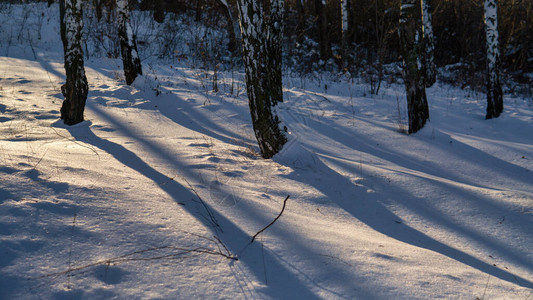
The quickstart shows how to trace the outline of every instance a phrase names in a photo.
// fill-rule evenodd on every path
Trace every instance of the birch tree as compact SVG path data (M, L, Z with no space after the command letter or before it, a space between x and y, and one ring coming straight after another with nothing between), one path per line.
M409 126L408 133L414 133L421 129L429 118L429 110L425 90L423 70L423 64L421 54L421 50L422 28L420 12L420 0L401 0L399 27L400 49L403 61L403 75L407 98Z
M284 0L271 0L269 23L267 23L267 52L269 57L267 61L270 64L269 71L272 75L268 77L271 82L268 86L273 94L272 99L274 105L283 101L282 78L282 52L283 30Z
M431 4L431 0L421 0L422 8L423 27L424 53L424 65L425 87L431 87L436 81L436 68L434 60L434 53L435 45L433 29L432 21Z
M120 41L124 72L127 85L131 85L138 75L142 75L142 68L139 56L137 50L136 40L129 21L129 15L128 0L117 0L116 3L117 18L118 24L118 33Z
M238 5L243 51L243 58L245 67L247 91L254 132L260 148L262 157L270 158L280 151L287 140L284 130L280 128L280 122L276 112L276 104L283 101L281 81L281 36L282 29L283 0L271 0L271 21L267 23L264 17L264 8L261 1L251 0L237 0ZM274 62L280 66L273 66Z
M344 48L348 46L350 41L349 40L349 36L350 24L349 20L352 18L350 18L351 4L351 0L341 0L341 17L342 21L341 25L342 35L342 41Z
M500 81L500 56L498 36L499 35L498 28L497 0L485 0L484 3L486 40L487 58L487 108L486 119L489 119L497 117L503 112L503 94Z
M66 73L66 82L61 89L65 98L61 108L61 117L66 125L73 125L81 122L85 119L83 115L88 92L88 84L84 68L83 51L81 45L83 23L82 22L82 0L60 0L65 2L60 5L60 10L65 9L60 14L63 18L61 23L63 44L64 48L64 65Z

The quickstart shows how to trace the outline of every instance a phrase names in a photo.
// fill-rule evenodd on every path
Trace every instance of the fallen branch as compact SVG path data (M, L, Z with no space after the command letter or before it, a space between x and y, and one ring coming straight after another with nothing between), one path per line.
M115 265L122 263L136 261L150 261L166 259L172 259L178 256L190 253L206 254L211 255L221 256L227 259L238 260L237 258L228 253L228 254L219 251L215 251L204 247L188 248L172 246L164 246L160 247L157 247L136 251L123 255L107 259L100 260L95 262L75 267L69 267L67 270L58 272L51 273L32 278L28 278L28 280L34 280L49 277L56 277L62 275L69 275L74 272L79 271L99 265ZM145 257L138 257L140 255L151 252L164 250L167 249L176 252L166 254L162 254Z
M280 218L284 211L286 206L287 200L289 199L290 195L288 195L285 199L283 203L283 206L280 212L276 218L269 224L265 227L259 231L254 235L249 243L250 244L252 244L257 236L263 232L268 228L271 226Z
M223 234L223 230L214 214L211 211L209 207L200 196L198 193L186 178L182 177L184 181L188 184L189 187L197 197L200 203L203 207L207 213L207 218L205 215L201 214L201 216L215 227L215 229L218 228Z
M198 200L199 201L194 201L196 200L192 199L191 200L202 205L205 210L207 214L207 216L203 215L205 214L200 213L200 216L206 220L209 223L216 229L220 230L221 234L222 233L224 232L218 221L216 217L210 209L209 207L200 196L196 190L188 180L184 177L177 175L175 176L170 178L165 182L159 185L164 185L170 182L171 181L175 181L175 177L178 176L186 182L189 187L190 190L197 196ZM180 204L185 205L182 203L177 202Z

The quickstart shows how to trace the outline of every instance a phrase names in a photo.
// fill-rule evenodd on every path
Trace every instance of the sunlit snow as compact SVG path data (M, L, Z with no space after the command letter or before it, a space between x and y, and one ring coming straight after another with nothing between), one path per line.
M427 91L431 120L418 134L408 135L399 132L407 125L403 84L385 84L379 95L369 96L367 84L339 77L284 78L284 101L275 109L289 130L289 142L273 160L260 159L251 123L242 70L218 73L219 92L213 92L206 77L198 76L189 62L169 63L152 58L149 71L128 87L123 80L120 59L92 58L86 62L86 75L90 84L84 123L66 127L58 117L63 98L59 88L65 81L56 5L37 7L51 18L44 18L40 41L0 46L0 299L477 299L529 299L533 298L533 112L531 99L506 96L505 112L497 119L484 120L486 95L470 90L463 90L438 82ZM9 21L24 14L14 5L11 12L1 11L1 39L9 35ZM277 217L288 194L287 206L282 216L250 245L251 237Z

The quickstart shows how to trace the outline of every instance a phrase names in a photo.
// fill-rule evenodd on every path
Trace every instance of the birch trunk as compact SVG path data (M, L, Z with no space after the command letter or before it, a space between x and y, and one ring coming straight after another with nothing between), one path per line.
M281 53L281 49L274 49L277 45L281 46L281 42L271 43L278 34L265 21L263 15L263 7L260 1L250 0L237 0L239 11L243 50L243 58L245 67L247 91L254 132L256 137L263 157L270 158L280 151L287 139L280 127L280 122L275 109L277 103L282 101L281 80L274 78L277 74L277 70L272 70L272 61L276 61L278 53ZM282 0L272 6L271 11L282 7Z
M268 51L267 56L271 57L268 61L270 65L269 69L270 75L268 78L272 81L269 85L273 94L272 99L273 103L271 104L275 105L279 102L283 102L282 79L282 53L283 31L284 0L271 0L270 19L270 23L268 26L267 35L268 33L267 46Z
M402 0L400 13L399 30L401 49L401 53L403 60L403 74L407 97L409 126L408 133L414 133L421 129L429 118L429 110L425 91L424 80L421 56L421 50L422 28L420 12L420 0Z
M487 108L486 119L489 119L497 117L503 112L503 94L500 81L500 57L498 35L498 25L497 2L496 0L484 0L485 20L485 25L487 49Z
M422 11L423 23L424 43L423 41L424 49L424 64L425 86L430 88L436 81L436 68L434 60L434 51L435 45L433 29L432 24L431 4L431 0L422 0Z
M341 12L342 24L341 22L342 37L343 49L345 49L350 43L350 35L349 33L351 29L350 26L350 22L351 0L341 0Z
M84 66L83 53L81 45L82 31L83 26L82 19L82 5L81 0L63 0L64 10L62 27L64 28L64 35L63 39L64 47L64 56L66 76L66 82L61 89L65 99L61 108L61 117L66 125L73 125L81 122L85 119L83 115L88 92L88 85L85 73Z
M118 25L118 31L120 42L123 64L125 79L128 86L135 80L138 75L142 75L142 67L137 50L136 40L129 22L129 15L128 0L116 0L116 5Z

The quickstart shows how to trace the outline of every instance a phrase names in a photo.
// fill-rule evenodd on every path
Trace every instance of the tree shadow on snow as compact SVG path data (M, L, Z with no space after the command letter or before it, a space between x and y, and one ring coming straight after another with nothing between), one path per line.
M533 282L529 279L523 278L484 261L470 254L439 241L408 225L396 214L382 203L389 201L404 205L411 211L446 228L464 235L471 239L517 264L533 272L533 263L527 260L508 246L483 236L442 216L438 211L433 211L424 206L423 201L408 191L392 184L385 178L372 177L370 180L371 173L364 174L363 186L358 186L328 166L311 151L302 147L298 151L300 157L315 157L313 168L314 173L307 168L294 168L293 162L282 155L275 158L278 162L292 168L293 172L285 176L290 179L312 186L321 192L329 199L337 204L354 217L378 232L404 243L425 249L430 250L497 278L527 288L533 288ZM472 193L439 183L443 188L450 189L467 198L471 197L482 205L486 205L480 198ZM351 170L354 174L362 172L357 169L357 162L345 163L346 159L337 159L334 164L341 164L344 170ZM371 186L375 192L368 192L366 186ZM344 195L339 193L341 191L349 191ZM387 194L379 193L387 190ZM386 198L391 197L395 199Z
M189 99L184 99L162 85L158 87L161 93L159 96L154 96L153 91L138 90L132 87L123 86L113 92L96 90L90 91L89 96L106 105L122 108L125 107L133 107L145 110L157 111L178 125L191 130L229 144L234 144L240 140L247 140L248 138L240 132L233 132L227 128L221 126L211 119L214 112L221 106L216 103L211 103L207 105L198 104L195 100ZM230 111L240 113L242 109L228 101L223 104ZM125 102L109 104L102 98L111 96L116 97ZM251 118L247 110L244 116L240 115L239 118L245 117L245 124L250 124L251 129ZM101 69L94 69L106 76L106 71ZM219 96L212 95L213 100ZM233 120L225 123L234 123ZM243 121L238 118L237 122Z
M223 234L214 227L212 222L200 215L196 209L187 201L198 198L192 191L149 165L136 154L123 146L98 136L87 126L66 127L76 140L90 144L108 153L125 165L141 174L158 185L160 189L166 193L178 203L186 203L186 205L179 205L208 228L212 228L213 232L221 238L232 254L241 254L237 263L230 262L231 265L244 264L253 274L255 279L236 278L244 293L246 285L243 281L256 280L260 282L264 275L263 259L269 262L269 268L274 271L280 277L260 291L274 298L292 298L317 299L318 296L309 291L308 287L271 253L262 250L259 242L252 243L243 253L244 248L251 239L249 235L218 211L211 204L204 202L205 206L214 216L223 230ZM88 109L113 126L123 132L127 136L135 139L144 146L150 149L151 155L159 156L181 173L188 174L187 166L179 161L176 157L172 157L156 146L138 136L132 131L101 109L96 105L89 105Z

